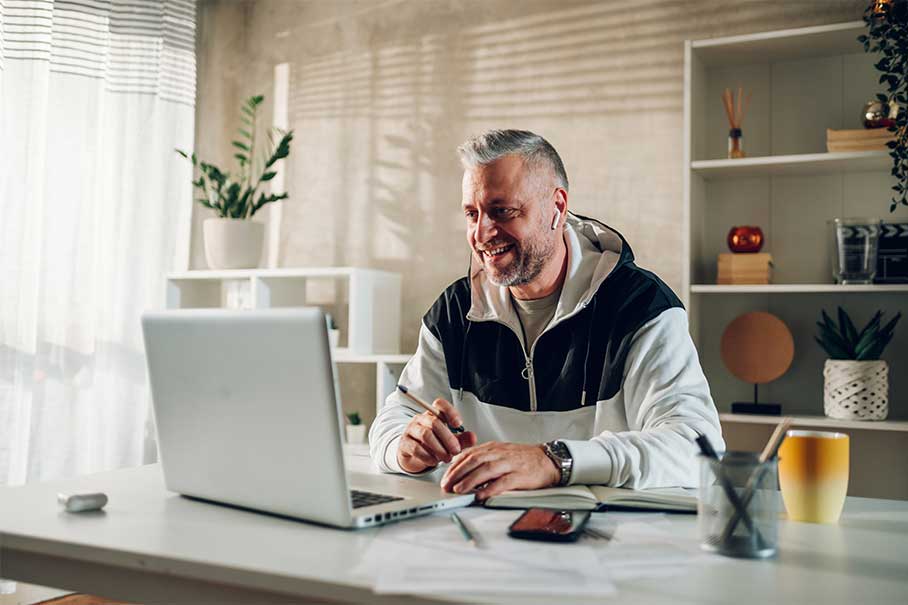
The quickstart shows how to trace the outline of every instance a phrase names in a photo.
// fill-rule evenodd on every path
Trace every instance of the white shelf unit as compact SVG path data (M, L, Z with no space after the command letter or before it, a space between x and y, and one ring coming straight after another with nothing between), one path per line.
M908 421L894 421L890 420L876 421L844 420L831 418L823 416L788 416L792 421L793 428L810 428L819 427L829 430L844 429L853 430L885 431L908 432ZM774 428L779 421L779 417L744 414L722 413L719 421L731 423L770 425Z
M822 416L792 416L793 428L798 429L845 432L850 438L850 470L848 494L854 496L899 499L908 499L908 469L906 465L906 453L908 449L908 421L856 421L832 419ZM726 443L730 449L760 451L767 442L780 417L723 413L720 418Z
M347 329L345 338L342 330L341 341L347 345L338 351L362 354L399 352L400 319L400 274L353 267L303 268L214 271L189 271L167 275L167 308L218 307L258 309L312 304L323 306L321 299L312 302L306 292L310 282L319 281L325 286L335 286L331 282L341 282L346 288L346 306L337 302L345 296L331 296L327 303L333 308L346 307Z
M724 329L736 316L749 311L767 311L780 317L793 331L796 357L785 376L759 389L761 401L782 403L784 413L804 418L822 414L824 353L813 339L821 309L834 314L838 305L845 307L856 323L863 324L880 308L890 317L908 308L908 285L843 286L832 283L828 219L846 216L878 217L888 220L908 220L906 208L888 213L891 194L890 158L885 151L826 153L826 129L861 128L861 108L881 90L873 58L855 39L867 30L861 21L689 42L685 43L683 188L684 222L682 296L690 314L691 330L719 412L728 412L732 402L752 400L753 387L734 378L721 362L719 342ZM730 227L738 225L760 225L767 239L763 251L774 255L772 285L716 285L717 254L728 251L725 240ZM908 324L900 325L883 358L896 363L890 374L890 415L897 420L908 418L908 372L899 367L908 356ZM720 98L723 89L742 87L753 94L743 127L745 159L727 159L728 125ZM903 459L908 448L907 433L888 430L869 431L846 427L853 432L853 462L871 478L882 474L872 471L868 435L884 436ZM722 415L730 446L759 450L772 425ZM908 484L900 486L888 495L908 499ZM876 488L873 482L857 483L858 489L870 496Z
M396 273L356 267L319 267L315 268L289 268L216 271L206 270L180 272L167 275L166 308L217 308L258 309L309 305L322 307L335 316L341 329L340 346L333 351L335 363L374 364L376 371L376 409L380 408L385 398L394 388L400 373L411 355L399 353L401 298L401 276Z
M689 287L692 294L780 294L803 293L840 294L865 293L908 293L908 284L879 284L857 285L822 284L803 284L729 285L694 284Z
M830 152L742 158L737 159L696 160L691 162L691 170L706 180L728 179L757 176L806 175L836 174L843 171L858 172L886 170L891 169L891 159L886 151L866 151L862 152Z

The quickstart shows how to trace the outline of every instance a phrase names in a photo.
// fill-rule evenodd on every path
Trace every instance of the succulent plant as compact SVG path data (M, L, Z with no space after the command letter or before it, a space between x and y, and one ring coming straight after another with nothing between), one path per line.
M346 414L346 415L350 425L355 426L362 424L362 420L358 412L353 412Z
M859 333L851 320L842 307L838 307L838 327L826 312L822 310L822 321L818 321L819 335L814 338L828 354L831 359L863 361L878 360L883 351L892 339L895 327L901 316L900 312L886 324L881 327L883 312L879 310Z

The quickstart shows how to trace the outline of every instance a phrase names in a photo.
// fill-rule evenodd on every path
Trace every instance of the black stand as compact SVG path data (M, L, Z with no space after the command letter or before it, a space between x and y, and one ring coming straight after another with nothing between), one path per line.
M736 402L732 403L731 408L732 413L781 416L781 405L773 403L758 403L758 384L754 384L754 399L753 403L745 402Z

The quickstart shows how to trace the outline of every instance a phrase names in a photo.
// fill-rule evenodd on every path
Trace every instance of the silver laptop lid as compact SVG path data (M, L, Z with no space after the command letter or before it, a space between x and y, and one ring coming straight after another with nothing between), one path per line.
M342 421L324 316L318 308L286 308L263 310L192 309L144 313L142 322L160 455L167 488L178 493L334 525L349 526L352 518L342 450Z

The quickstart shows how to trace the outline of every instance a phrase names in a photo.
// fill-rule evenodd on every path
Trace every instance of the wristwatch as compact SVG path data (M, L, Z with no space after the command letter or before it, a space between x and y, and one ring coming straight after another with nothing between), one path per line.
M566 444L558 440L543 443L543 449L548 458L553 461L556 466L560 471L560 477L559 486L566 486L570 481L573 464L573 460Z

